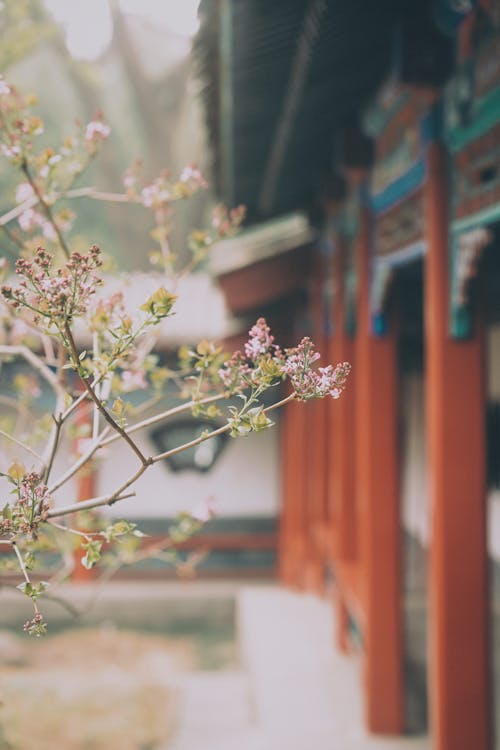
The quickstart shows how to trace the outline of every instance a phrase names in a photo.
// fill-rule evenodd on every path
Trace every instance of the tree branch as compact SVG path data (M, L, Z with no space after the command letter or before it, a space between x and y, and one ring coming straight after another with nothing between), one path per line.
M228 423L213 431L202 435L197 438L182 445L160 454L156 455L151 459L154 463L167 458L189 448L194 447L211 438L224 433L231 429L231 424ZM263 409L263 413L268 413L273 410L282 406L296 398L296 394L294 391L292 394L270 406Z
M49 205L45 200L30 172L27 162L24 160L21 165L21 169L25 175L39 202L48 220L52 226L56 234L60 246L67 259L70 259L71 254L60 228L55 220Z
M54 422L54 426L52 434L51 446L44 474L44 479L45 483L47 483L51 472L57 451L59 443L60 434L63 423L60 416L51 415Z
M139 458L143 466L147 466L151 463L150 459L146 458L133 440L129 437L124 429L114 420L96 394L90 381L80 373L80 364L73 336L67 320L65 323L65 334L67 338L72 358L78 373L90 397L104 418L111 426L123 439L131 448Z
M135 496L136 492L130 492L122 495L124 485L118 491L107 495L100 496L68 505L55 508L48 511L47 518L55 518L81 511L114 504L116 502ZM126 483L126 487L135 482L147 467L142 466L129 482Z
M145 428L190 409L194 406L208 404L224 398L223 394L218 394L198 400L193 400L170 409L146 419L131 426L125 430L128 435L134 432ZM104 447L116 441L120 437L117 435L113 435L103 441L99 447Z
M21 553L18 548L17 543L13 540L11 540L11 544L14 550L18 560L19 565L26 583L31 585L31 581L27 571L27 569L23 559ZM36 600L32 599L32 603L34 608L35 613L38 615L39 611Z
M169 456L199 444L219 434L226 432L231 428L231 424L226 424L214 431L162 454L155 456L146 464L142 464L136 472L124 483L116 490L110 494L77 502L70 505L52 509L47 513L47 518L54 518L76 512L86 509L90 509L107 505L111 505L128 497L135 495L134 491L133 493L123 494L130 486L134 484L151 465ZM265 414L282 406L296 398L296 393L292 392L289 396L262 410Z
M17 439L14 436L7 433L0 429L0 436L5 438L16 444L34 456L38 460L43 463L43 458L35 451L31 447Z
M49 494L51 494L61 487L89 461L95 453L102 445L101 441L109 432L111 428L108 425L101 433L86 452L49 488Z

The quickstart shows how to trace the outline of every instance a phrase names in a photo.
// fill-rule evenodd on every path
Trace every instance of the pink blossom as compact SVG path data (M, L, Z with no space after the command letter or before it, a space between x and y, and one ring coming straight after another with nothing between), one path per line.
M41 225L43 236L47 239L51 241L57 241L57 235L55 230L51 222L47 221L43 221Z
M4 144L0 144L0 150L3 155L8 158L15 158L21 154L21 148L17 145L7 146Z
M124 175L123 182L124 186L129 189L133 188L135 186L136 182L136 178L132 173L128 172Z
M238 392L247 386L251 380L252 370L242 352L236 351L229 360L224 363L223 367L219 369L218 374L225 388L231 392Z
M142 202L145 207L158 207L159 205L167 203L171 197L170 192L158 182L156 182L144 187L141 193Z
M103 140L107 139L110 134L111 130L109 126L105 123L100 120L93 120L87 124L85 132L85 140L90 142L94 142Z
M3 78L0 78L0 94L1 96L8 95L11 93L11 89L8 84L7 84Z
M196 520L200 521L201 523L205 523L212 519L216 515L215 504L215 499L211 496L210 496L204 500L199 502L191 512L191 517Z
M24 182L19 184L16 190L16 203L22 203L29 199L33 197L34 193L32 186L28 182Z
M249 340L245 344L245 353L248 358L254 360L260 355L265 354L270 348L273 342L274 338L270 333L270 329L264 318L260 317L249 332Z
M297 395L302 400L307 400L311 398L321 398L329 395L335 399L339 398L345 386L350 370L350 364L346 362L337 364L334 368L332 365L314 370L312 366L320 357L319 353L315 352L313 342L306 336L297 347L285 350L285 362L282 368L284 374L288 376Z
M29 208L19 215L18 220L19 225L24 232L29 232L36 228L36 227L40 225L42 217L33 208Z
M179 180L184 183L188 183L192 187L207 188L207 183L201 171L194 165L185 166L180 175Z
M21 278L17 289L4 285L1 290L4 299L16 309L20 307L27 307L42 316L52 321L70 320L75 316L83 315L87 311L90 299L102 281L95 271L102 265L99 248L93 245L88 255L73 253L63 268L52 271L53 256L42 248L38 248L33 260L19 259L16 263L16 272Z
M122 391L127 392L146 389L149 385L144 372L136 370L137 371L127 370L121 374L121 387Z

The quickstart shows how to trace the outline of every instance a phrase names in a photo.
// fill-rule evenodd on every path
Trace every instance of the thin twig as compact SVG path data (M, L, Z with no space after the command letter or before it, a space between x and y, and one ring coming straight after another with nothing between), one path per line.
M65 526L54 521L48 521L49 525L62 531L85 538L87 541L91 540L93 535L94 537L98 533L90 534L74 528Z
M47 218L55 232L60 246L67 259L71 258L71 253L65 240L60 228L55 220L49 205L40 191L36 182L32 176L27 163L24 159L21 165L21 169L25 175L39 202Z
M116 492L82 501L65 506L54 508L48 511L47 518L55 518L81 511L91 509L108 505L112 505L117 502L129 498L134 497L136 493L132 492L121 494L122 488ZM127 487L131 485L144 471L147 467L141 465L140 469L134 475L129 482L126 483Z
M7 433L0 429L0 436L5 438L16 444L34 456L39 461L43 462L43 458L35 451L31 447L17 439L14 436Z
M61 487L89 461L95 453L102 445L102 440L109 432L111 428L108 425L101 433L84 454L56 481L53 484L49 489L49 493L51 494Z
M157 455L152 458L153 463L160 461L192 447L194 447L211 438L227 432L231 429L231 424L228 423L213 431L204 434L182 445ZM270 406L263 409L263 413L267 413L282 406L287 403L296 398L296 394L294 391L292 394Z
M47 445L47 450L44 455L43 460L44 465L49 464L53 449L54 444L59 438L59 429L57 426L58 417L64 405L65 392L56 374L35 354L26 346L21 345L0 345L0 356L3 355L21 356L48 382L56 395L55 424Z
M106 426L96 438L88 450L50 487L49 491L51 494L61 487L89 461L100 448L121 437L115 433L110 439L104 440L111 430L110 426ZM157 416L156 418L150 418L155 421L148 420L134 425L126 430L127 434L153 423L182 410L178 406L174 409ZM139 411L145 406L152 406L159 398L155 396L147 402L139 407ZM83 395L88 398L86 390Z
M211 403L224 398L223 394L218 394L198 400L193 400L170 409L135 424L125 429L127 434L130 434L134 432L153 425L170 417L191 409L193 406ZM119 439L119 435L113 435L102 442L100 447L104 447Z
M100 201L122 203L130 203L143 205L143 199L139 196L130 196L125 193L120 193L100 191L91 186L82 188L70 189L53 193L54 200L81 198L87 198ZM41 201L38 193L36 193L0 217L0 228L16 219L27 210L34 207ZM172 203L182 199L171 199Z
M92 426L92 438L94 441L97 437L99 432L99 411L94 403ZM99 355L99 335L97 331L94 331L93 336L93 356L94 360L98 359ZM96 395L100 401L102 399L102 394L101 383L95 385L95 389Z
M80 394L61 415L61 421L65 421L73 412L82 403L89 398L89 393L88 395L87 389ZM97 380L94 380L92 384L94 386Z
M67 338L74 364L81 379L89 395L104 418L119 435L124 439L139 458L143 466L148 466L151 462L148 458L146 458L134 441L129 437L125 431L112 417L97 396L91 382L80 373L80 365L75 343L70 327L67 321L65 323L65 334Z
M19 217L22 213L38 204L39 200L38 195L34 195L29 198L17 206L1 216L0 217L0 227L5 227L9 223Z
M11 539L11 544L15 552L18 559L19 565L22 572L25 580L27 584L31 585L31 581L27 571L27 569L21 554L15 541ZM32 601L35 613L38 614L39 612L38 607L36 602L33 598Z
M153 463L155 463L169 456L199 444L217 435L229 431L232 425L228 424L218 429L169 451L154 457L146 464L142 464L134 474L114 492L103 496L77 502L67 506L51 509L46 516L49 518L53 518L79 511L107 505L111 505L127 497L135 495L135 493L123 494L128 488L136 482L149 467ZM293 392L287 397L264 409L263 412L267 413L286 404L296 398L296 393Z
M63 422L59 416L52 415L54 425L50 443L51 445L44 475L44 482L47 483L51 472L58 448L61 430Z
M196 446L209 439L229 431L232 425L228 423L210 432L203 434L196 438L177 447L164 452L153 457L153 463L160 461L188 449Z

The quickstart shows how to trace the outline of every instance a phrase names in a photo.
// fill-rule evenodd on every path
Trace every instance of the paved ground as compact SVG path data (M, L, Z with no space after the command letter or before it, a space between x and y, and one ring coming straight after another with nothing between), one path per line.
M214 673L195 673L185 677L181 690L183 706L178 734L172 750L430 750L430 741L425 738L409 738L401 739L369 737L362 729L358 666L353 659L336 654L332 646L333 624L329 605L313 597L295 594L272 587L243 587L238 594L238 627L242 660L242 671Z
M238 583L193 581L166 583L115 583L108 586L82 623L105 620L113 616L130 627L144 627L145 616L161 628L178 624L187 616L208 626L225 629L232 620L236 600L240 664L231 670L190 672L179 677L180 718L175 740L168 750L431 750L430 740L423 738L372 738L363 732L359 666L354 659L341 656L333 650L332 606L313 596L292 593L270 584L243 585ZM23 606L29 605L17 591L0 590L0 628L22 622ZM66 586L58 592L78 608L87 609L95 596L91 586ZM61 606L47 602L44 607L54 622Z

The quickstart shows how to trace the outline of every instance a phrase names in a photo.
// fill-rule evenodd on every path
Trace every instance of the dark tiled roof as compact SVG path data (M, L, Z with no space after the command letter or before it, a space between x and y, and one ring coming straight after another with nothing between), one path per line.
M389 69L395 28L404 14L426 6L426 1L394 0L202 0L200 11L202 24L195 46L195 57L202 84L202 92L214 165L214 179L220 197L230 203L247 204L250 220L256 220L306 206L322 175L333 166L335 132L354 121Z

